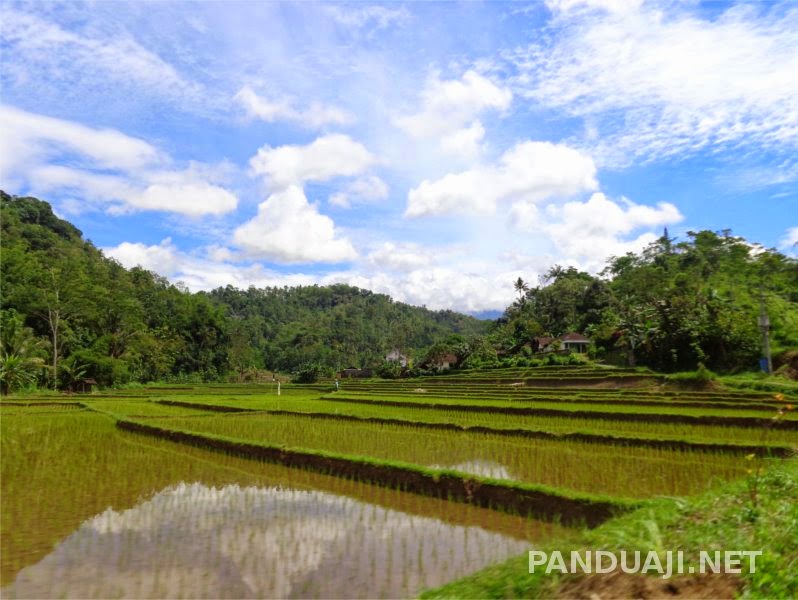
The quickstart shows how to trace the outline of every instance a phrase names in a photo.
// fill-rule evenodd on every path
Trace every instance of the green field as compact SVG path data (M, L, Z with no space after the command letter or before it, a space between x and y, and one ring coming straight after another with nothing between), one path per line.
M798 447L798 431L783 425L795 422L792 412L777 413L794 399L763 392L673 390L647 374L576 367L484 371L407 381L344 381L340 392L331 393L332 382L309 386L284 385L279 396L274 385L154 386L75 396L44 395L6 398L0 403L2 434L2 581L5 597L42 594L41 581L54 576L75 551L113 555L111 572L124 579L144 548L134 522L161 523L165 505L192 527L211 519L216 524L201 542L209 549L230 531L207 515L228 514L234 528L254 529L250 540L236 532L233 563L251 578L254 566L241 557L263 543L256 536L295 536L289 555L300 555L328 527L340 551L356 556L357 571L348 575L374 595L412 595L508 558L532 544L547 544L581 535L580 530L556 525L557 521L594 524L658 497L692 497L747 478L780 460L752 457ZM191 590L193 580L214 591L221 583L169 555L157 555L159 581L114 590L112 581L86 587L74 571L58 576L60 595L170 595L174 589ZM307 596L332 594L322 581L336 581L335 569L318 566L315 576L300 583ZM299 533L305 502L313 515L338 514L342 523ZM236 507L242 502L255 504L283 529L259 529ZM167 528L151 534L202 562L210 559ZM120 538L89 534L109 524L132 532ZM390 538L373 539L370 523L382 523ZM213 502L208 513L196 514L184 507ZM401 540L401 547L382 554L390 539ZM555 388L531 385L542 381L568 382ZM517 408L554 412L542 414L506 412ZM139 434L118 429L119 422L133 428L140 422ZM453 549L470 538L468 553ZM391 576L376 576L388 564ZM435 541L421 533L435 530ZM636 385L617 385L624 377ZM269 588L274 595L290 588ZM383 587L367 587L377 578Z

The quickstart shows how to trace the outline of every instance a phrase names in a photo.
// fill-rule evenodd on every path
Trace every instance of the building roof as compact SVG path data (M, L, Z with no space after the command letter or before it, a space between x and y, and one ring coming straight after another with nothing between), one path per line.
M581 334L572 332L565 335L560 338L563 342L589 343L592 341Z

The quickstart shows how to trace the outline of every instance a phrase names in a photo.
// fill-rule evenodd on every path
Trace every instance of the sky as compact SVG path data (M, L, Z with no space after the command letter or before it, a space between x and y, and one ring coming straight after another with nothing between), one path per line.
M533 284L555 263L599 273L609 257L640 250L664 233L684 241L689 231L724 230L792 255L798 248L798 3L607 0L550 0L533 2L284 3L274 2L0 2L0 187L9 193L44 198L98 247L127 267L141 265L195 291L231 285L239 288L347 283L417 305L475 313L504 309L515 297L513 282L519 277Z

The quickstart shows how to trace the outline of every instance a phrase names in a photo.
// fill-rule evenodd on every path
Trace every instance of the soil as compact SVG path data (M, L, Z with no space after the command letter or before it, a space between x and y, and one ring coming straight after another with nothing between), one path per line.
M677 598L692 599L732 599L738 594L742 586L742 580L736 575L720 573L711 573L671 578L666 580L658 577L617 572L606 574L587 574L575 579L570 579L560 586L556 597L563 599L596 600L627 599L656 600Z

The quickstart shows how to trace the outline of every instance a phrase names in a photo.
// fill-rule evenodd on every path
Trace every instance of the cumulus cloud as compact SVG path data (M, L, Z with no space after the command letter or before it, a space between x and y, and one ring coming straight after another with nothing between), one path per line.
M422 105L418 113L401 117L396 120L396 124L407 133L416 138L438 138L441 150L448 154L457 155L472 160L478 156L480 146L485 133L484 127L477 117L486 110L507 110L512 102L512 92L507 87L500 87L487 78L473 70L469 70L458 80L440 80L438 73L433 73L428 80L421 95Z
M260 148L257 153L249 162L253 173L266 176L275 188L282 188L292 185L300 185L307 181L324 182L339 176L356 176L367 170L377 159L361 144L342 134L330 134L318 138L306 146L286 145L274 148L267 145Z
M118 261L127 268L139 266L164 276L175 282L180 282L193 291L210 290L228 285L244 289L253 285L257 287L310 285L318 281L312 275L299 273L279 273L264 268L262 264L252 263L241 264L240 257L228 249L217 246L211 246L195 252L184 252L177 247L169 237L156 244L152 245L130 242L123 242L115 246L102 248L104 253Z
M638 251L658 238L662 234L651 230L680 222L684 218L677 207L670 203L662 202L653 207L634 203L625 199L619 202L614 202L601 193L594 193L587 202L567 202L560 206L549 204L534 223L525 223L530 230L538 231L548 236L562 255L581 262L583 268L593 269L601 267L608 257ZM629 235L641 230L648 230L630 239Z
M148 245L141 243L123 242L113 247L102 248L103 252L108 256L114 259L127 268L141 267L167 277L173 277L179 270L180 264L183 260L178 249L172 242L171 238L166 238L156 245Z
M9 141L0 157L0 175L9 187L30 190L36 193L67 192L81 195L86 206L97 204L114 213L144 210L172 212L189 216L220 215L234 210L238 203L236 196L215 183L214 168L195 164L182 169L164 170L163 166L173 162L170 157L147 142L111 129L96 129L72 122L31 113L7 106L0 106L0 126ZM69 165L54 164L67 160Z
M319 213L316 207L310 204L299 186L290 186L284 190L271 195L259 205L257 216L237 228L234 233L233 242L251 257L269 259L277 262L290 264L319 262L328 263L337 263L354 259L358 255L349 240L338 236L332 219Z
M260 96L249 86L243 86L233 98L245 109L248 118L259 119L267 122L286 121L295 122L304 127L311 129L317 129L327 125L346 125L354 122L354 117L346 111L338 107L325 105L317 102L312 103L305 109L300 110L294 107L292 102L287 99L270 100Z
M704 17L677 3L664 8L609 0L595 1L560 0L551 4L557 8L553 41L537 43L508 55L518 72L515 82L521 95L569 115L592 119L602 133L596 154L605 164L624 165L634 161L686 156L706 147L727 148L745 146L794 153L798 142L798 42L798 9L791 5L782 10L754 4L731 6L717 16Z
M355 180L346 186L343 190L332 195L329 199L330 204L343 208L350 208L353 203L365 203L382 200L388 197L389 191L388 185L380 178L372 175L373 176L362 177Z
M537 201L552 197L566 197L584 191L594 190L597 186L595 165L590 157L566 145L530 141L518 144L503 154L495 165L481 166L457 173L451 173L435 181L426 180L409 192L406 216L415 217L458 211L467 211L488 214L494 212L498 202L507 199L521 199Z
M388 294L396 300L416 305L424 305L431 309L452 309L467 312L474 312L506 307L513 296L512 281L519 275L502 271L496 272L472 272L461 269L436 266L428 266L397 275L384 273L349 273L336 275L333 280Z

